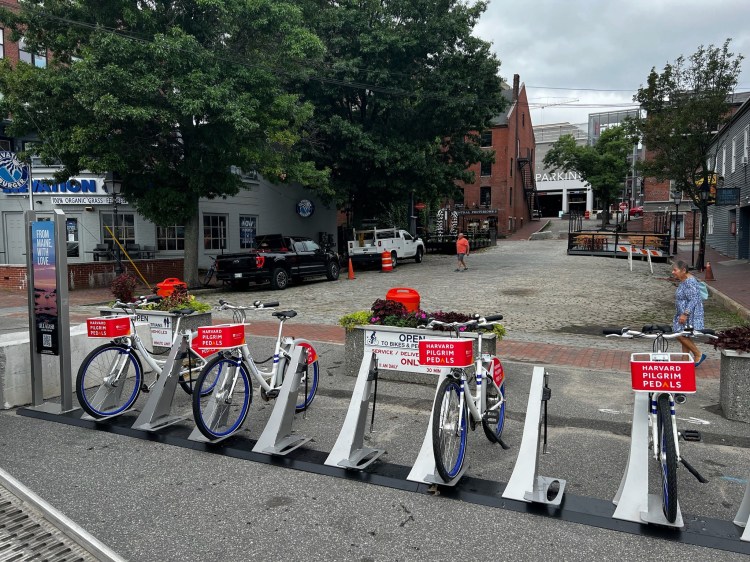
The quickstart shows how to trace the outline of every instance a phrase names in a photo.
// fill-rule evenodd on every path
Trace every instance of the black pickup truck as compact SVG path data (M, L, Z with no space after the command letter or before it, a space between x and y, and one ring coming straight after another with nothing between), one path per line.
M321 247L310 238L298 236L284 236L279 234L257 236L256 241L256 248L247 252L219 255L216 259L218 280L227 282L234 288L247 288L250 282L260 283L269 282L274 289L284 290L291 281L313 276L325 276L330 280L339 279L340 269L339 259L337 254Z

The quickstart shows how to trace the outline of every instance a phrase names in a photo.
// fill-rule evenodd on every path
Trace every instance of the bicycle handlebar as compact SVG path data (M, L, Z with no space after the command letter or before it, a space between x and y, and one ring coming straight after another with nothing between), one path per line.
M690 327L678 332L672 332L671 327L663 325L648 325L643 327L641 331L628 328L616 329L609 328L601 330L606 337L616 336L629 339L640 338L652 339L661 338L670 340L682 337L700 338L704 337L709 340L716 339L714 330L708 329L704 329L700 330Z
M232 310L256 310L274 308L279 306L279 301L272 301L265 303L261 301L257 301L253 302L251 306L245 306L235 305L227 301L223 300L219 300L219 304L218 309L223 310L229 309Z
M433 318L428 319L427 324L419 326L422 328L427 329L433 329L436 327L447 327L458 331L460 328L479 327L487 327L495 325L504 318L502 314L495 314L493 315L488 315L483 317L478 315L474 319L463 322L445 322L437 320Z

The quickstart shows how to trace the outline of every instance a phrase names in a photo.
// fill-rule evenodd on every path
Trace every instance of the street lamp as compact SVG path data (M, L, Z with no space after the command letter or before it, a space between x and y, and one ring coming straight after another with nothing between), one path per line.
M679 206L682 200L682 193L676 190L673 194L673 200L676 207L674 233L674 238L673 255L676 255L678 250L677 244L678 232L679 210Z
M116 270L118 275L123 273L121 257L118 228L118 200L122 192L123 183L115 172L109 172L105 175L104 186L105 191L112 196L113 208L113 237L115 256L117 264Z

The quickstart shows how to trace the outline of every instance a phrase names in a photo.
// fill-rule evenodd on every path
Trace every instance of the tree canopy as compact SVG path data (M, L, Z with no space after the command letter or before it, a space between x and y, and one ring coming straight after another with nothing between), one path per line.
M716 155L712 148L713 139L730 118L730 96L737 84L743 57L729 52L730 39L721 46L701 46L687 59L681 56L666 65L660 74L652 67L645 87L640 87L634 98L647 113L644 117L632 121L629 126L633 134L639 136L649 155L639 166L646 177L654 177L661 181L669 179L674 181L675 186L701 210L702 223L698 264L698 268L703 269L708 200L701 198L701 187L709 188Z
M554 143L543 159L544 165L552 169L579 173L583 181L589 183L595 196L599 198L604 209L603 224L606 223L609 206L621 191L629 169L627 158L633 147L633 142L622 126L614 126L603 131L595 145L578 145L572 135L563 135Z
M314 159L320 169L330 169L332 185L340 202L353 201L357 218L372 217L389 204L408 201L410 192L428 200L439 195L454 195L456 180L473 181L467 165L483 160L492 161L492 151L480 150L478 139L467 137L471 131L481 132L505 106L498 74L500 63L490 51L490 44L472 36L472 31L487 5L484 1L469 4L461 0L296 0L305 13L305 19L327 48L324 63L315 67L313 79L301 85L306 99L315 105L314 132L317 141L305 147L307 155Z
M60 181L85 169L98 173L113 171L124 179L124 195L146 217L159 225L185 224L185 277L189 284L197 283L198 199L236 194L242 185L232 166L320 188L327 186L327 170L302 161L298 148L308 140L305 125L312 117L313 105L302 101L290 84L304 80L310 64L324 52L321 42L306 28L300 8L284 0L155 0L134 2L130 0L29 0L20 4L20 12L0 11L0 20L15 41L23 34L28 48L36 52L47 48L53 55L45 70L21 63L13 67L5 59L0 67L1 107L5 114L14 116L8 131L16 136L35 133L41 138L35 149L45 162L61 162Z

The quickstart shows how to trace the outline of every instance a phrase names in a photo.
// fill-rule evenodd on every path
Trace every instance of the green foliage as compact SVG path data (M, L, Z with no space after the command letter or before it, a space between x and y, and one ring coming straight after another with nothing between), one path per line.
M500 63L492 53L490 44L473 36L472 32L487 5L485 1L467 3L461 0L416 0L395 2L298 0L307 21L326 46L325 64L315 68L320 77L303 85L304 97L315 105L316 142L306 146L306 154L313 158L320 169L331 169L333 186L340 201L353 203L356 219L378 217L388 204L405 206L413 189L420 200L430 201L440 195L453 194L456 179L471 180L467 164L495 158L491 151L481 150L478 142L466 142L470 131L482 131L505 107L498 70Z
M362 325L366 325L370 323L371 311L359 311L357 312L351 313L344 316L339 319L338 323L342 326L348 330L352 329L357 326Z
M137 284L137 279L132 275L126 272L116 277L111 284L110 289L114 297L121 302L129 302L133 301Z
M55 177L60 181L85 169L98 173L113 171L123 177L125 198L156 225L185 224L185 281L197 285L198 228L196 224L199 199L235 195L243 185L230 166L259 171L274 181L282 178L324 189L328 172L302 160L299 146L309 141L307 126L314 107L295 93L291 83L306 79L312 62L322 55L323 46L306 27L300 9L285 0L176 0L169 2L140 2L85 0L29 0L21 3L18 14L0 9L0 23L17 39L22 32L32 50L48 49L55 54L45 70L20 63L14 68L5 59L0 66L0 111L14 118L7 131L14 135L39 134L38 152L45 163L61 160L64 167Z
M145 305L141 308L148 310L168 311L186 309L192 309L196 312L208 312L212 310L211 304L206 303L198 300L194 295L190 295L185 287L177 286L169 297L164 298L158 302Z
M595 145L578 145L572 135L561 136L543 158L544 165L554 170L579 173L583 181L590 184L594 193L602 202L604 208L608 209L610 204L622 190L622 186L629 169L627 158L633 147L633 140L627 135L624 126L615 126L604 131Z
M456 312L437 311L431 313L420 309L412 312L408 311L402 303L396 301L381 299L377 299L373 304L370 311L360 311L348 314L339 319L339 324L348 329L352 329L357 326L368 325L379 325L409 328L417 328L426 324L431 318L443 322L464 322L470 320L472 316ZM493 332L499 342L504 337L506 332L504 327L498 324L493 326Z

